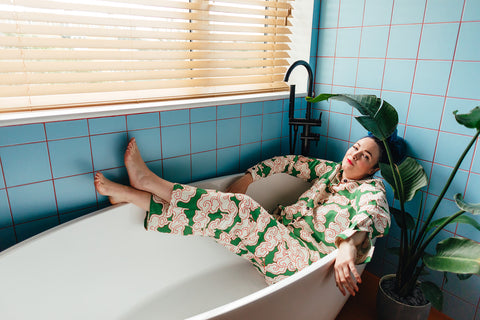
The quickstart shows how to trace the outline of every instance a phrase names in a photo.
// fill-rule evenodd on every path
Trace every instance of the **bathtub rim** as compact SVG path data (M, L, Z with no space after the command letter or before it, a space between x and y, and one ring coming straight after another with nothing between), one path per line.
M276 283L238 299L218 307L185 319L186 320L197 320L208 319L220 316L234 310L242 307L282 289L286 287L307 275L326 265L333 263L338 253L338 249L336 249L324 257L292 275Z

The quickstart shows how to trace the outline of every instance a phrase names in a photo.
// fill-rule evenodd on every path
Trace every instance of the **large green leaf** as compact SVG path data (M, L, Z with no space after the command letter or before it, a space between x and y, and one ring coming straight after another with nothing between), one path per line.
M374 116L377 126L375 129L371 128L371 132L378 138L383 140L391 136L395 130L397 126L398 122L398 114L394 107L387 102L388 101L383 100L383 102L376 114Z
M443 302L443 294L441 290L437 285L432 282L428 281L425 281L420 283L420 287L426 299L431 302L432 306L436 309L440 311L442 310Z
M479 215L480 213L480 203L476 204L470 204L466 202L465 202L461 194L459 193L458 193L454 195L454 199L458 207L463 210L467 212L469 212L475 215Z
M422 166L414 159L408 156L400 165L393 164L397 167L401 177L403 186L403 190L405 201L410 201L415 196L416 192L428 184L428 179L426 174ZM395 186L392 168L391 168L389 164L380 163L381 174L394 190L394 197L399 200L398 190L395 189Z
M480 231L480 224L476 220L469 216L464 214L459 216L452 220L449 224L453 223L457 223L468 224ZM438 226L445 222L446 220L450 218L451 217L444 217L431 222L428 226L426 230L426 232L427 232L433 228Z
M393 207L390 207L390 213L394 216L395 220L399 227L403 229L405 228L409 230L413 230L415 226L415 222L413 218L410 214L406 212L404 213L400 210ZM405 224L404 226L404 222L405 220Z
M369 116L373 118L379 108L381 104L381 100L374 95L360 95L338 94L321 94L313 98L308 97L305 99L309 102L314 103L332 98L338 100L342 101L347 103L358 110L361 114Z
M437 253L433 256L424 256L423 260L426 266L433 270L450 272L462 274L480 274L480 244L469 239L453 238L449 238L442 241L437 244Z
M314 97L308 97L310 96L305 97L306 101L312 103L316 103L322 101L327 100L333 96L337 96L339 94L320 94Z
M330 98L342 101L347 103L358 110L363 116L356 117L357 121L368 131L369 131L379 139L383 140L389 137L394 131L398 123L398 114L394 107L387 102L373 95L358 95L336 94L321 94L314 98L306 97L307 101L313 103L325 100Z
M480 107L476 105L476 107L466 114L457 114L458 110L454 111L455 118L458 123L463 125L468 128L474 128L478 130L480 130Z
M388 249L387 247L387 252L391 254L396 256L400 256L400 247L389 247Z

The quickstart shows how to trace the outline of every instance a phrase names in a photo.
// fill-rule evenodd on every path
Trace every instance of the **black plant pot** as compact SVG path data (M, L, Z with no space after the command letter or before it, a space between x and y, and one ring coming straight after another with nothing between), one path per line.
M380 280L377 295L376 305L377 315L377 320L427 320L430 312L431 307L431 303L421 306L412 306L398 301L388 295L382 287L382 282L393 277L394 279L395 274L384 275Z

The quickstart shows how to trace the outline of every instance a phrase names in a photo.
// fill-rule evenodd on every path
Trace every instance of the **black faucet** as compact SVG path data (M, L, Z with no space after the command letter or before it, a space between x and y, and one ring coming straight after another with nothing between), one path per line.
M295 85L290 85L289 110L290 139L290 153L293 154L295 149L298 126L303 126L304 130L300 137L302 143L301 150L301 154L307 156L309 153L310 145L310 141L319 141L319 134L313 133L311 131L311 126L321 126L321 119L322 113L320 113L319 119L311 119L311 102L307 101L306 115L305 118L294 118ZM308 89L307 96L313 98L313 73L311 67L306 61L298 60L289 67L284 77L284 81L288 81L291 73L297 66L302 65L307 69L308 75ZM294 133L291 132L293 128Z

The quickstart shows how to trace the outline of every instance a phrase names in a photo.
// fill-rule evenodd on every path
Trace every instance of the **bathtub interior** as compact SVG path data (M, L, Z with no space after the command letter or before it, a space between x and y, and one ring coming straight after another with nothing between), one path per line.
M53 319L147 319L155 318L182 319L202 313L268 288L263 278L247 261L231 253L208 238L178 236L145 231L143 227L144 211L130 204L114 206L83 217L52 229L0 253L0 318L30 319L39 317ZM298 179L285 175L275 175L271 181L266 179L252 185L247 192L268 209L279 203L287 204L295 200L310 185ZM224 190L238 175L208 180L195 184L204 188Z

